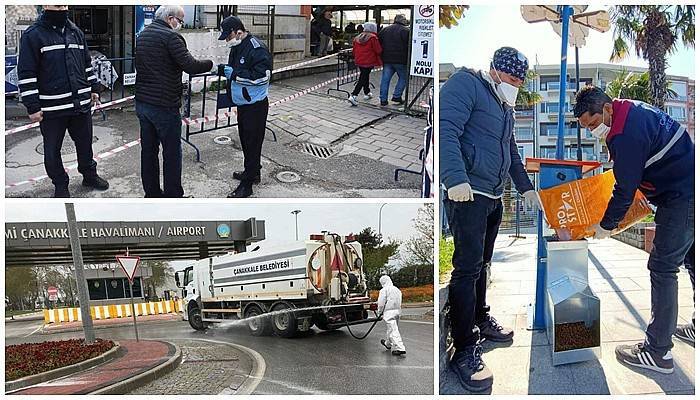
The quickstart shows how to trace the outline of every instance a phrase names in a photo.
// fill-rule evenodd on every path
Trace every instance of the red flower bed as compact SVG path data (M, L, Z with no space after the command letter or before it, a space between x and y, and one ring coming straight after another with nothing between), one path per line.
M83 339L73 339L62 341L48 341L40 343L30 343L6 346L5 380L10 381L74 364L96 357L114 347L114 342L110 340L97 339L93 344L85 345Z

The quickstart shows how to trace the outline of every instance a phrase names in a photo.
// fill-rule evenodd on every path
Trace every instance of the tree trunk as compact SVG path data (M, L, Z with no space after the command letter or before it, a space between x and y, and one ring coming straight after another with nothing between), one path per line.
M666 68L666 51L663 33L660 27L665 18L658 12L653 12L648 17L645 23L647 30L646 46L647 58L649 62L649 71L651 100L651 104L662 110L664 109L667 93L667 82L665 70Z

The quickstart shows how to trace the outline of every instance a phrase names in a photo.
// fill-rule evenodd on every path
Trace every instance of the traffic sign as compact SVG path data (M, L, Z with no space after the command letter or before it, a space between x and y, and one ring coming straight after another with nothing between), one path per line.
M120 255L115 257L124 271L128 278L130 282L133 282L134 275L140 261L140 257L136 256Z
M58 289L55 287L51 286L47 288L47 291L49 295L57 295L58 293Z

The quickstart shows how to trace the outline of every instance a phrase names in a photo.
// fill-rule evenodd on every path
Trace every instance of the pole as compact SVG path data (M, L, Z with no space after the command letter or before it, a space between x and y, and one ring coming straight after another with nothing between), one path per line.
M298 210L294 210L290 213L294 214L295 218L295 240L297 241L299 240L298 235L298 214L301 213L301 210L296 209Z
M575 61L576 83L576 93L578 93L580 89L580 80L579 57L579 49L577 45L575 48ZM580 124L576 119L577 139L577 160L582 161L581 129Z
M95 335L90 312L88 288L83 272L83 261L81 248L73 203L66 203L65 205L70 243L75 270L75 276L77 285L83 329L86 343L91 345L95 340Z
M572 12L572 8L567 5L561 6L562 30L560 77L559 105L558 122L558 131L556 153L556 157L559 161L564 159L564 128L565 122L564 113L564 109L566 101L567 75L567 59L569 22Z
M379 213L378 228L378 234L380 238L380 242L381 240L381 225L382 209L389 203L383 203L380 207Z
M135 308L133 300L133 283L131 279L129 279L130 297L131 313L132 313L134 328L136 340L138 343L139 339L137 327L136 320Z

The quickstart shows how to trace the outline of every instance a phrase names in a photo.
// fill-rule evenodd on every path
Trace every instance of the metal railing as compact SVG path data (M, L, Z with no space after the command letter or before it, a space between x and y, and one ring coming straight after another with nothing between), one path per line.
M340 87L356 82L359 78L359 69L355 63L354 56L350 48L345 50L342 50L337 53L336 83L336 87L327 89L327 94L329 94L333 91L336 91L345 93L349 96L351 92ZM370 82L370 87L375 88L375 86Z
M199 149L191 140L192 136L221 129L234 127L238 125L233 107L224 107L227 114L223 118L218 100L222 96L230 95L226 89L227 81L224 77L220 77L215 73L205 73L203 74L190 75L187 82L183 84L184 97L182 114L183 118L190 119L199 118L203 120L197 124L186 123L182 140L194 149L196 153L196 161L201 163L201 154ZM273 134L273 141L277 141L276 133L267 125L265 129ZM209 121L204 121L205 117L209 117ZM201 95L201 100L194 98ZM191 128L198 125L198 129Z

